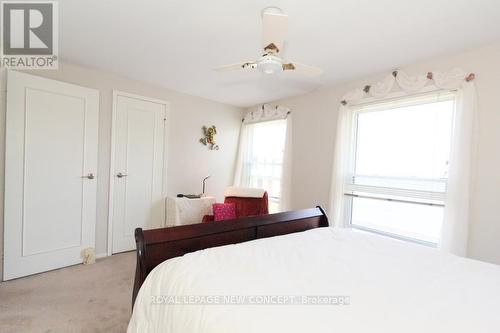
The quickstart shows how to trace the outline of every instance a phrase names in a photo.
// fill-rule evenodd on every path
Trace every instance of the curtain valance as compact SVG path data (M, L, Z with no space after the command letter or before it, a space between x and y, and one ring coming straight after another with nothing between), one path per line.
M469 74L460 69L456 68L449 72L429 72L425 74L415 76L411 76L401 70L395 71L388 75L381 81L350 91L344 95L341 101L342 106L351 103L355 103L365 98L373 97L380 98L386 97L390 93L396 88L409 94L421 91L427 86L433 86L442 89L459 89L467 82L474 80L475 76L473 73Z
M256 123L260 122L276 120L282 119L286 119L289 113L290 113L290 109L286 107L278 105L273 106L266 104L262 104L264 105L260 106L255 110L247 113L243 119L243 123L246 124Z

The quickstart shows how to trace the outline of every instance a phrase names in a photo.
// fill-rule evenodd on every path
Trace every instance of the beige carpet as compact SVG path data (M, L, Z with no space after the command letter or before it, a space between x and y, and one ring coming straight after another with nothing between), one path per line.
M131 312L131 295L135 265L135 252L129 252L102 259L91 265L78 265L11 281L0 283L0 332L42 332L46 333L71 332L125 332Z

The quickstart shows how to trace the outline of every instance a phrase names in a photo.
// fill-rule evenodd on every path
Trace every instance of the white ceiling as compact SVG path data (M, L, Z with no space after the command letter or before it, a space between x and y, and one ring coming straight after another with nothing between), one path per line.
M258 0L60 0L60 56L65 61L114 72L132 78L190 94L238 106L247 106L305 93L321 85L334 83L387 70L433 56L450 53L500 40L500 0L376 0L306 0ZM212 68L219 65L257 59L260 55L261 24L260 11L269 5L280 6L289 16L289 33L283 58L321 67L326 71L321 78L307 78L292 72L269 76L256 72L239 72L215 73Z

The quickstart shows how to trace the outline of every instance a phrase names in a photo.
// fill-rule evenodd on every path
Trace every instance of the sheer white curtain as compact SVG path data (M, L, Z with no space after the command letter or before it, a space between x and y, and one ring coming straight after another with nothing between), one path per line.
M330 219L335 227L345 227L346 219L344 215L345 209L344 200L345 202L344 189L344 185L346 182L346 178L349 177L351 149L352 148L353 124L353 111L346 105L341 105L338 116L333 168L331 192L330 195L330 204L329 213Z
M467 253L468 232L470 221L471 193L473 184L477 129L477 108L475 87L472 80L466 80L467 74L458 68L448 73L429 73L417 76L410 76L403 72L399 71L387 76L383 81L360 89L353 90L344 96L342 104L339 110L334 157L329 214L336 227L345 227L345 218L344 214L345 206L344 185L349 174L353 129L353 113L350 107L350 103L359 103L367 99L382 99L390 94L396 85L400 92L408 94L418 93L426 88L456 90L458 95L454 123L447 189L447 195L445 201L444 217L440 247L444 251L463 256Z
M234 186L245 186L249 171L248 165L247 161L249 160L249 154L251 150L249 147L250 144L253 140L253 132L251 124L245 124L243 121L240 130L239 144L236 163L234 182Z
M475 174L475 169L477 133L477 118L478 116L475 87L473 82L467 82L462 85L458 91L458 95L454 123L453 139L450 160L450 164L448 180L447 196L445 202L444 219L442 232L441 247L442 250L458 255L463 256L467 256L467 251L469 228L471 221L471 204L473 185L473 181Z
M293 114L289 113L286 120L286 135L284 152L283 163L282 179L281 186L281 211L288 211L292 209L291 197L292 183L292 119L292 115Z
M292 118L289 109L280 106L272 107L268 105L264 105L256 110L248 113L243 120L241 127L239 144L234 181L234 185L246 187L252 186L252 180L256 176L251 172L256 169L255 160L255 151L263 148L253 147L254 144L262 144L267 138L260 138L255 136L262 135L266 132L265 127L269 127L276 126L277 131L285 130L283 137L277 138L280 142L269 142L269 146L275 143L281 147L268 147L275 148L282 156L282 160L279 161L281 168L279 176L280 181L278 189L272 188L266 188L270 195L270 201L272 193L279 192L280 201L279 206L279 211L290 210L292 142ZM277 135L280 133L273 133Z

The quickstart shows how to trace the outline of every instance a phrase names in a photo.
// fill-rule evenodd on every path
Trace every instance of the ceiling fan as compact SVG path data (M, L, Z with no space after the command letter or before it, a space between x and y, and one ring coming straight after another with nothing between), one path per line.
M263 54L257 61L247 61L235 64L225 65L214 68L215 71L222 72L236 70L256 69L266 74L273 74L285 71L293 71L312 76L317 76L322 74L323 70L317 67L302 64L295 62L285 62L280 56L283 46L288 28L288 15L284 14L280 8L274 7L267 7L262 12L263 29L262 40Z

